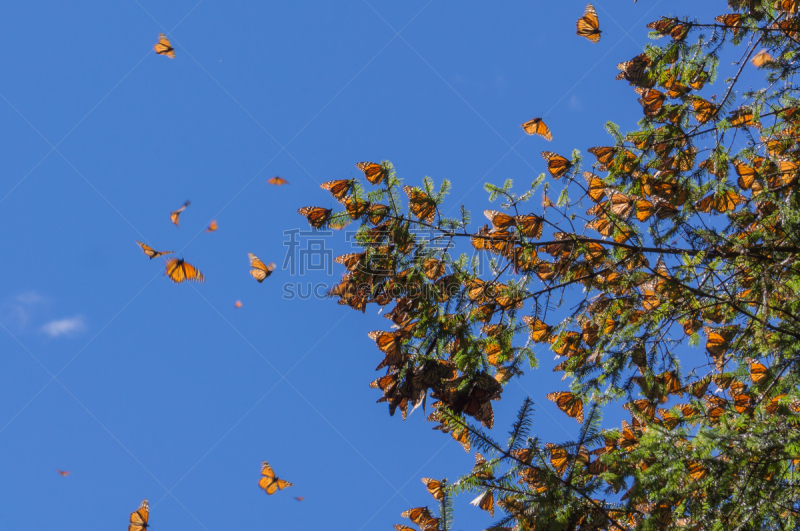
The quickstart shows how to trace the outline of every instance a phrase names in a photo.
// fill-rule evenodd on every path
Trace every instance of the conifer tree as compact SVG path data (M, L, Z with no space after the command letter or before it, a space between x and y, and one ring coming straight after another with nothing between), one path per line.
M420 187L404 186L390 162L359 164L367 183L345 180L322 185L345 205L341 212L309 207L301 210L315 228L360 222L357 238L364 251L337 258L348 272L331 293L342 304L363 312L369 304L386 306L393 328L369 334L385 357L376 369L386 372L372 383L393 415L426 404L436 427L476 453L476 466L460 478L425 484L440 506L438 519L425 507L403 513L422 530L453 529L452 496L471 491L475 504L495 516L495 530L616 530L643 529L732 530L797 529L800 515L800 173L800 94L794 85L800 42L799 0L728 0L714 20L665 17L648 24L654 41L639 55L618 65L620 89L638 96L644 114L636 130L625 134L610 122L608 146L589 148L587 161L577 149L569 157L544 152L547 171L520 192L510 182L486 186L489 201L500 202L476 228L464 208L456 218L443 215L449 184L425 178ZM531 420L535 404L525 399L506 441L497 439L493 409L510 380L537 366L533 346L543 343L563 359L557 368L567 380L546 397L582 426L577 440L545 441L538 437ZM482 275L477 260L454 251L465 242L495 257ZM623 407L630 418L617 429L600 429L603 412ZM763 74L763 84L754 88L739 86L745 69ZM730 78L716 79L719 64L735 65ZM711 85L721 98L703 97Z

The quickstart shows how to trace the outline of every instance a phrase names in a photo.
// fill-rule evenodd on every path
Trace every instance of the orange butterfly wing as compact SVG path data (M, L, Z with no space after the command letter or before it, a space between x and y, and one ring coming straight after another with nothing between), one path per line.
M138 510L135 511L130 514L130 523L127 531L142 531L148 527L149 515L149 505L147 499L142 501L142 502Z
M215 220L213 220L210 224L206 230L206 232L213 232L217 230L218 226L217 221Z
M379 164L372 162L359 162L355 166L364 173L365 177L371 184L376 185L380 184L384 179L386 175L385 169Z
M282 480L276 477L274 471L266 461L262 461L262 476L259 481L259 485L268 495L272 495L277 491L292 486L292 483L285 480Z
M332 210L319 207L304 207L298 210L299 214L307 218L310 225L314 228L321 228L327 225L327 224L330 219Z
M173 282L178 283L186 281L204 282L204 275L195 267L181 259L173 258L166 262L166 274Z
M599 20L596 11L592 5L593 4L587 4L584 15L576 22L576 34L579 36L584 37L594 43L596 43L600 41L602 31L599 28Z
M282 185L288 184L288 181L278 176L275 176L267 181L268 184L281 186Z
M552 135L549 129L546 125L542 120L542 118L533 118L533 119L522 124L521 128L522 127L528 135L538 135L544 138L545 140L550 141L552 140Z
M161 55L165 55L173 60L175 57L175 53L173 48L170 42L164 34L160 32L159 36L159 40L154 47L157 54Z
M250 274L260 283L272 274L276 266L275 263L264 264L257 256L252 253L248 253L251 268Z

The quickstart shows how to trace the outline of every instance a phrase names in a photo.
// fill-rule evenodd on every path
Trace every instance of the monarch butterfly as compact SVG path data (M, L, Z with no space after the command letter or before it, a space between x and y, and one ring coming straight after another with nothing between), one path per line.
M386 216L390 213L390 209L387 205L379 204L373 204L369 206L367 214L369 220L373 225L377 225L381 223Z
M759 362L750 359L750 377L753 382L758 385L765 382L769 380L771 376L769 369L764 365Z
M666 98L665 94L655 89L638 87L634 90L642 97L637 100L643 108L644 114L647 116L653 116L658 114L662 108Z
M741 188L746 190L750 189L755 181L757 174L756 170L752 167L744 163L738 162L740 163L734 162L734 168L739 177L738 178L737 183Z
M206 232L213 232L217 230L218 226L218 225L216 220L213 220L209 225L207 229L206 228Z
M705 84L708 79L708 73L704 71L701 71L693 77L691 81L689 82L689 86L694 90L701 90Z
M516 226L516 219L510 215L494 210L485 210L484 214L490 221L495 229L502 231L512 226Z
M716 117L718 110L717 106L710 102L699 97L695 97L692 101L692 106L695 112L695 117L699 124L703 124Z
M186 281L204 282L204 277L200 271L196 268L182 259L173 258L166 262L166 271L165 275L169 277L173 282L178 283Z
M624 450L632 449L638 446L639 442L636 432L635 426L632 426L624 420L622 422L621 436L618 442L620 448Z
M576 34L579 36L584 37L594 43L596 43L600 41L602 31L599 28L599 22L597 14L592 4L587 4L584 14L576 23Z
M267 182L268 184L281 186L289 183L288 182L288 181L279 176L273 176L275 177L269 179Z
M736 330L716 329L706 328L704 330L708 339L707 340L706 349L711 356L715 358L721 357L729 349L731 339L736 335Z
M255 255L252 253L248 253L251 268L250 274L260 283L272 274L276 266L273 262L266 265Z
M544 218L533 214L524 215L516 216L515 218L517 229L523 236L537 239L541 238L543 231L543 224Z
M57 470L58 473L63 477L64 477L68 476L71 472L72 471L67 471Z
M154 49L157 54L161 55L165 55L173 60L175 57L175 52L170 42L164 34L160 32L159 37L159 41L154 45Z
M715 21L732 29L734 37L738 34L741 29L743 20L743 14L726 14L715 17Z
M640 81L641 81L647 68L651 63L651 59L644 53L642 53L630 60L618 64L617 69L621 71L617 78L618 79L624 79L635 85L641 85ZM652 83L646 83L651 86L652 86Z
M490 516L494 517L494 501L493 494L491 490L487 490L472 501L471 500L470 504L476 506L485 511L489 512Z
M547 169L553 178L558 179L568 172L572 165L571 161L562 156L552 152L546 151L542 151L541 155L547 163Z
M582 174L586 181L588 186L587 193L592 201L596 203L600 202L602 200L606 186L604 182L599 177L592 173L585 170Z
M776 3L776 8L784 12L788 13L793 14L797 12L800 5L800 1L796 0L781 0Z
M613 147L607 147L593 147L588 149L588 152L596 156L600 171L607 171L609 166L613 163L617 150Z
M429 478L422 478L421 480L425 485L429 493L437 500L441 500L444 496L443 484L440 481Z
M730 190L718 196L712 194L695 203L695 207L699 212L708 213L713 209L717 212L722 213L734 210L738 204L744 202L745 198L732 190Z
M355 166L364 173L365 177L371 184L376 185L380 184L386 176L386 170L379 164L372 162L359 162Z
M295 497L295 500L299 501L303 501L304 499L304 497Z
M525 131L529 135L538 135L548 141L552 141L552 135L549 129L546 125L542 120L542 118L533 118L533 119L522 124L521 126Z
M149 517L149 505L147 499L142 501L142 502L138 510L135 511L130 514L130 523L127 531L140 531L149 527L148 523Z
M239 300L238 299L235 303L235 307L237 308L241 308L243 306L241 301Z
M570 454L563 448L558 447L551 443L546 443L545 447L551 457L551 464L556 470L559 475L565 471L570 461Z
M370 206L370 202L354 197L347 197L343 202L345 205L348 215L354 220L358 219L365 215L369 210Z
M179 227L179 217L182 212L190 205L190 201L187 200L179 209L175 211L170 213L170 218L173 224L174 224Z
M755 67L759 68L763 66L767 63L773 61L773 57L765 50L762 50L752 57L751 62Z
M298 210L299 214L307 218L310 225L314 228L321 228L327 225L331 217L332 209L327 209L320 207L304 207Z
M410 509L401 513L401 517L410 519L413 522L418 525L425 523L433 519L428 508L426 507L418 507L416 508Z
M733 112L730 117L730 122L733 127L745 127L749 126L753 127L760 128L760 124L754 121L754 117L752 109L748 108L742 108Z
M137 241L136 242L142 249L144 253L152 259L160 256L174 253L171 251L162 252L156 251L147 245L141 242Z
M622 406L624 410L632 411L636 411L649 419L655 418L656 409L656 405L648 399L638 399L640 400L635 400L631 403L627 403Z
M261 472L262 476L259 480L259 487L263 489L269 495L274 494L277 490L281 490L288 487L293 486L293 484L285 480L277 478L272 468L266 461L262 461L262 468Z
M340 201L349 193L353 186L353 180L334 180L326 182L320 185L320 188L329 191L334 198Z
M436 204L424 191L404 185L403 189L409 198L409 208L414 215L421 221L429 223L433 222L436 212Z
M579 423L583 423L583 404L582 400L571 392L554 392L546 395L546 399L553 401L557 406L560 409L569 416L576 419Z

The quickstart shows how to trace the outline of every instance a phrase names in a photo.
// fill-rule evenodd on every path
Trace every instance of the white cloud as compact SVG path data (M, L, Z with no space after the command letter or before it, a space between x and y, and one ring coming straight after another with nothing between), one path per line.
M86 327L83 315L78 315L74 317L56 320L50 322L41 327L42 332L52 337L58 337L64 335L72 335L85 331Z
M14 299L18 302L27 305L33 305L40 302L44 300L42 296L35 292L31 291L18 295Z

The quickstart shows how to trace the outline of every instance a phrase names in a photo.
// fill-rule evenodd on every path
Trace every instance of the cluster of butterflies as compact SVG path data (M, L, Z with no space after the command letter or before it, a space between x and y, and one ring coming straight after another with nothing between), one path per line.
M259 487L265 491L269 496L280 490L293 486L293 484L276 476L274 471L270 465L264 460L262 463L261 477L258 483ZM149 527L149 507L148 500L144 499L137 510L133 511L130 515L128 531L142 531ZM303 501L304 497L295 497L296 500Z

